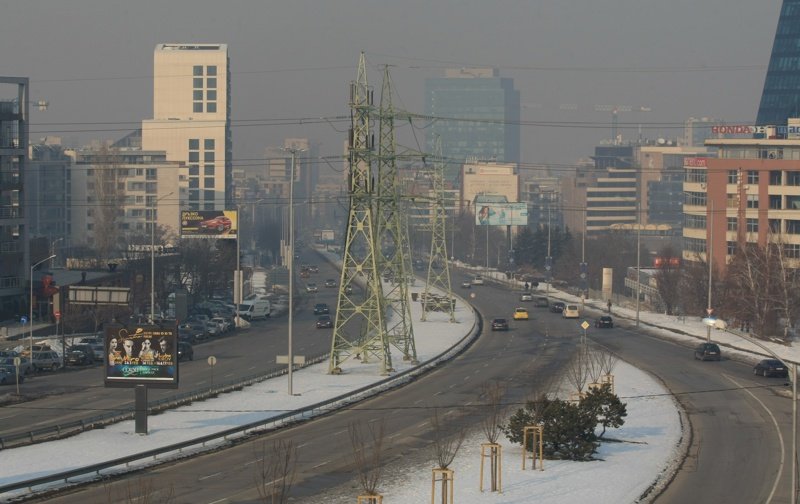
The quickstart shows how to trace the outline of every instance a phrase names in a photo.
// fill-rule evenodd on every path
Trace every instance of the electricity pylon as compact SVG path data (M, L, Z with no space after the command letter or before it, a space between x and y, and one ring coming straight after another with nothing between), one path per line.
M378 266L378 250L376 252L374 202L374 179L371 166L372 158L372 135L370 117L372 113L372 91L367 82L365 57L363 51L360 56L357 81L351 83L350 95L351 127L349 142L349 194L350 204L332 341L329 366L329 374L342 373L341 364L352 357L361 358L363 362L370 362L373 358L380 361L382 375L392 371L391 357L385 319L385 307ZM357 298L353 283L365 288L363 298Z
M450 322L455 322L453 297L452 295L446 239L446 214L444 204L444 163L442 158L441 139L438 135L435 141L434 164L432 175L433 196L430 209L431 237L431 248L428 267L427 280L424 293L422 316L422 321L426 320L428 309L434 307L442 311L448 311L450 315ZM444 298L438 297L431 292L435 287L444 292ZM436 266L441 266L438 272Z
M406 257L410 252L408 233L404 231L405 222L400 205L399 177L396 162L396 147L394 129L394 109L392 103L392 89L388 64L384 70L379 119L378 180L376 247L379 251L379 270L382 274L385 284L386 320L389 342L403 353L403 360L417 362L417 357L408 294L408 280L411 276L411 271L407 269Z

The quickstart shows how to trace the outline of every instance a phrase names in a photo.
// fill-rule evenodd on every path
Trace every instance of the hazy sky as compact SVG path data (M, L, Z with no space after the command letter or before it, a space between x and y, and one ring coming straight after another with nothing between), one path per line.
M754 122L781 4L780 0L753 1L723 0L464 0L432 1L410 0L222 0L0 0L0 75L31 77L31 100L49 100L47 112L32 111L31 138L58 134L68 142L84 142L90 138L116 138L152 115L152 62L155 45L164 42L228 43L231 62L235 162L261 157L264 147L280 145L284 137L307 136L322 143L322 155L339 155L347 125L274 125L274 120L347 115L348 83L354 79L360 50L367 54L370 83L380 90L382 64L392 64L396 108L423 113L424 78L441 76L445 67L493 66L514 80L523 104L522 121L536 123L521 127L523 163L551 162L570 163L592 154L594 145L610 136L611 112L597 112L594 107L621 105L651 108L649 112L621 112L619 123L642 123L647 137L680 137L682 122L689 117L712 116L734 124ZM401 144L414 141L409 127L399 132ZM622 130L624 137L637 136L634 130ZM562 105L577 105L577 110L563 110ZM421 143L425 132L415 131Z

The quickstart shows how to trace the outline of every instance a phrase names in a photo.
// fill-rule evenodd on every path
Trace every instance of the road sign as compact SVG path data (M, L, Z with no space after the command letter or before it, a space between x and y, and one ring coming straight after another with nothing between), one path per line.
M276 355L276 364L288 364L289 359L287 355ZM301 365L305 364L305 356L293 355L293 363L296 365Z
M20 323L24 325L24 324L28 323L28 318L25 316L21 316L20 321Z
M54 311L54 315L57 321L60 320L61 316L61 312L60 311L56 311L55 313Z
M208 364L213 367L216 364L217 360L215 356L209 356L207 360Z
M581 326L585 331L590 326L588 322L584 320L581 325Z
M15 356L13 362L16 367L19 367L21 363L21 361L20 357L17 356L16 358Z
M713 313L714 309L712 308L707 308L706 311L709 316Z

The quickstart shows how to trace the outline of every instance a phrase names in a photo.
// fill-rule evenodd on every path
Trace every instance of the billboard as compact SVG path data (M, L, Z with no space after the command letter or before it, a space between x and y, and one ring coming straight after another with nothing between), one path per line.
M178 388L177 328L170 326L163 327L151 325L135 325L126 326L117 324L105 328L105 387L132 387L138 385L146 385L153 388Z
M523 226L528 224L528 209L526 203L487 203L481 202L477 204L476 220L475 224L480 226L487 225L496 225L500 226L517 225Z
M237 210L195 210L190 211L181 211L180 228L180 232L181 238L211 238L236 239L238 234L238 214Z

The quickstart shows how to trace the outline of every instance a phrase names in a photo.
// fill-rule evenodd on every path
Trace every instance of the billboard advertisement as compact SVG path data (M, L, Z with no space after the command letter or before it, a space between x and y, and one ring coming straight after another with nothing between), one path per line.
M523 226L528 224L528 209L526 203L477 203L477 210L475 224L480 226L487 225L495 225L499 226L518 225Z
M238 234L238 214L237 210L195 210L190 211L181 211L180 228L180 232L181 238L211 238L236 239Z
M107 351L105 358L105 386L110 387L132 387L138 385L146 385L153 388L178 388L177 328L170 326L163 327L151 325L110 325L105 330L105 347Z

